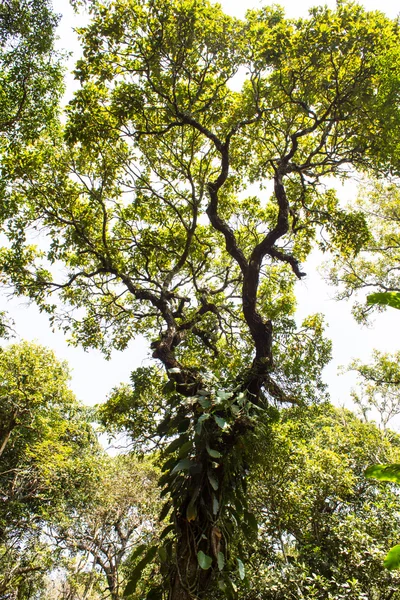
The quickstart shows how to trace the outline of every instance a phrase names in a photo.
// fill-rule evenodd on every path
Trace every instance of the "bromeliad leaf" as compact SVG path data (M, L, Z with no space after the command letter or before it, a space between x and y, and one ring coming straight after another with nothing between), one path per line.
M141 544L133 551L129 558L130 558L130 561L134 560L143 554L143 553L148 546L148 544Z
M137 584L141 576L144 569L154 558L157 552L158 548L157 546L152 546L148 551L144 558L139 562L130 575L128 582L123 593L123 597L127 597L134 593L136 589Z
M160 512L159 519L160 522L164 520L168 514L172 506L172 502L168 501L163 506Z
M188 470L194 463L191 459L187 458L184 458L177 463L173 469L172 468L171 475L172 475L178 472Z
M160 535L160 540L164 539L170 532L174 531L175 527L175 526L173 523L164 528Z

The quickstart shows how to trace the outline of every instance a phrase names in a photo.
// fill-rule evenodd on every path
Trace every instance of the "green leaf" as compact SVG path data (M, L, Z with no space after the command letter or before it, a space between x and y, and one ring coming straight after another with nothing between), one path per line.
M167 454L173 452L179 448L185 443L186 443L188 439L188 435L181 435L170 443L167 447L164 452Z
M164 520L168 514L172 506L172 502L168 501L163 506L160 512L159 519L160 522Z
M168 557L168 553L166 547L164 546L160 546L158 549L158 553L160 558L162 562L167 562Z
M239 576L242 581L245 577L245 568L243 563L238 557L237 559L239 575Z
M200 463L193 462L189 469L189 474L192 475L196 475L201 473L203 469L203 465Z
M195 520L197 516L197 512L196 501L200 491L200 487L198 487L194 493L187 507L186 513L187 521L191 521Z
M130 556L130 560L134 560L140 556L145 550L148 546L148 544L141 544L136 548Z
M377 292L367 296L367 304L371 305L375 304L383 306L389 306L400 310L400 292Z
M171 415L167 414L165 418L159 423L157 427L157 431L158 435L162 436L166 434L168 430L171 419Z
M396 545L390 550L384 560L384 566L389 570L395 570L400 568L400 545Z
M204 553L203 551L199 551L197 554L197 558L199 566L204 570L208 570L211 567L212 563L212 558Z
M171 472L169 471L167 471L159 478L158 483L159 487L163 487L166 484L170 482L171 478Z
M229 426L225 419L216 415L214 415L214 418L217 425L223 430L228 428Z
M225 590L224 590L227 597L227 598L232 599L232 600L237 598L237 588L235 584L230 578L231 577L226 577L225 580Z
M193 463L192 459L186 458L181 460L180 460L171 471L171 475L172 475L178 472L186 470L190 470L189 469Z
M218 568L221 572L224 568L225 564L225 558L223 553L219 551L217 555L217 558Z
M211 402L208 398L204 397L200 397L198 400L199 404L205 409L209 408L211 406Z
M373 465L369 467L365 470L365 477L369 479L373 478L378 480L394 482L400 484L400 464L392 463L394 464L383 464Z
M221 580L218 580L218 588L224 593L228 592L227 591L227 586L225 582L225 581Z
M193 447L193 443L192 440L189 440L180 447L178 455L181 458L185 457L190 451Z
M209 471L207 473L208 479L214 491L217 491L219 486L217 478Z
M197 508L195 504L191 502L190 502L187 508L186 513L186 517L189 522L195 520L197 516Z
M225 392L222 390L217 390L216 393L217 398L223 401L232 397L232 392Z
M209 455L214 458L221 458L222 456L222 455L219 451L212 449L207 445L206 448Z
M179 434L180 433L186 432L190 425L190 418L186 417L179 421L179 423L177 424L177 428Z
M164 539L167 535L175 529L175 525L173 524L171 524L164 528L160 535L160 540Z
M164 385L163 389L163 393L167 394L171 393L175 391L175 382L171 380L167 380L169 381Z
M157 552L158 548L157 546L152 546L149 550L145 556L136 566L131 573L126 586L123 593L123 597L127 597L135 592L137 584L145 567L153 560Z
M163 464L161 468L161 472L164 473L168 471L173 467L176 462L176 457L174 456L172 457L171 457Z
M250 528L254 533L258 533L258 524L257 520L255 516L252 512L246 511L244 511L244 518L246 522Z
M200 423L204 422L205 420L209 419L210 415L209 413L204 413L199 417L197 422Z

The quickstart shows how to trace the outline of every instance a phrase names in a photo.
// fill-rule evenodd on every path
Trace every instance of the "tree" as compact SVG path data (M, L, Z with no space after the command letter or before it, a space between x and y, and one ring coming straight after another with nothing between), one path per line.
M373 361L369 364L364 364L358 360L354 360L347 369L356 371L359 376L359 389L352 392L352 399L360 409L366 421L370 411L374 411L373 418L379 417L379 426L386 429L390 420L400 413L400 374L399 370L400 356L399 352L394 354L382 353L376 350L373 353Z
M120 599L126 583L126 563L134 552L149 544L156 533L157 514L159 507L156 478L160 475L148 459L140 461L133 455L121 455L114 457L105 456L92 467L97 475L87 490L88 502L79 506L73 505L56 517L52 533L64 552L68 566L66 580L70 600L92 598L91 594L96 593L102 598ZM71 569L72 563L78 564L78 569Z
M185 600L214 593L216 584L228 595L236 595L230 574L239 564L231 551L237 529L247 528L254 522L247 508L246 476L257 440L269 435L269 425L280 405L310 402L325 396L320 371L329 358L330 344L324 339L322 317L310 316L298 330L294 318L294 284L304 276L300 266L314 243L335 248L346 256L356 254L371 236L363 213L342 210L334 192L323 185L327 176L346 176L351 168L370 173L398 170L393 124L398 122L397 88L399 42L397 24L380 13L368 13L358 6L339 2L337 10L314 9L307 20L287 21L279 8L250 11L244 22L229 17L205 1L128 0L112 3L90 2L92 22L81 31L84 54L75 71L82 85L69 107L64 139L49 130L31 148L18 149L9 199L15 210L4 224L11 244L0 253L6 278L18 293L30 296L85 347L125 348L134 335L144 334L150 342L153 356L166 372L158 381L158 396L164 395L165 418L150 427L166 440L162 495L170 496L161 515L171 522L164 531L171 564L163 582L171 600ZM40 249L25 241L27 229L47 232ZM132 591L138 570L157 553L153 545L137 567L127 590ZM145 389L138 396L133 376L133 394L118 395L121 400L144 401ZM248 75L240 92L234 84L243 71ZM322 227L329 239L318 242L317 233ZM234 513L238 506L243 517L238 520ZM59 311L60 302L69 308Z
M400 306L398 296L400 291L399 268L400 233L399 188L395 182L373 181L368 185L364 185L361 189L357 205L365 216L370 233L362 250L357 256L336 256L333 266L330 271L330 279L336 285L340 284L341 288L339 298L358 297L363 290L369 292L372 300L365 303L358 298L354 305L354 312L357 319L362 322L366 321L372 310L376 309L383 310L384 306L394 301L394 306Z
M259 538L246 548L249 581L247 587L242 585L241 596L247 600L351 599L386 600L399 598L399 575L382 570L382 560L390 544L399 537L398 498L396 490L382 484L377 486L366 480L363 473L366 466L378 459L382 461L399 460L399 437L393 433L385 436L374 424L362 422L349 411L322 405L305 409L294 409L283 412L281 421L274 426L269 446L264 449L262 461L251 480L249 491L259 524Z
M1 455L0 488L0 593L2 598L31 598L34 590L43 585L43 576L53 565L58 555L44 540L45 525L59 509L60 504L71 503L75 506L85 502L83 495L84 484L90 472L90 463L99 459L99 450L93 430L88 421L86 411L78 404L68 386L69 375L65 364L58 362L50 350L26 342L0 350L0 443Z

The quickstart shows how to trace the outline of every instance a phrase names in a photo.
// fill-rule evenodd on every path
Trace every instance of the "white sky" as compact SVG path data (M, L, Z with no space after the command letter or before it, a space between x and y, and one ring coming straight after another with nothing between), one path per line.
M304 268L308 276L297 284L299 303L299 318L318 312L324 313L329 324L328 335L334 342L334 359L326 371L325 378L329 384L332 400L338 404L348 403L350 386L355 382L352 374L337 375L337 365L346 365L354 357L368 361L372 348L392 352L399 349L399 339L400 311L390 310L376 318L372 328L359 328L350 313L350 305L343 301L339 303L333 300L334 289L325 285L317 271L319 257L314 255ZM103 401L112 387L123 381L127 381L132 370L144 362L147 355L147 348L141 340L133 341L125 352L114 352L110 361L106 361L99 352L92 350L88 352L68 346L65 338L61 332L51 332L47 318L33 306L29 306L21 300L11 299L7 302L3 297L0 307L9 310L15 321L18 339L34 340L55 350L58 357L68 361L72 370L72 387L78 398L89 405ZM54 11L63 15L59 30L59 47L74 53L68 65L72 67L79 53L79 47L73 28L83 24L82 17L75 16L67 0L53 0ZM306 16L309 7L316 5L318 1L298 0L279 1L289 17ZM395 18L400 13L397 2L390 0L365 0L360 3L370 10L378 9ZM249 8L257 8L266 3L256 2L246 3L230 0L219 2L227 13L240 17ZM67 94L69 98L76 86L70 75L67 79ZM354 185L343 188L342 194L348 197L354 194ZM325 4L334 7L336 3L331 0Z

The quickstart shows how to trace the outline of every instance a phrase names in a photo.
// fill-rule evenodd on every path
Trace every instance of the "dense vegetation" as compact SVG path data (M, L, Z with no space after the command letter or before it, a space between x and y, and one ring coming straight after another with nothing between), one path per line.
M362 472L372 463L398 463L400 438L386 427L399 410L397 357L376 353L372 365L352 364L364 382L354 396L362 418L331 407L321 372L332 354L322 315L310 315L300 325L296 321L296 281L306 276L301 266L315 247L330 255L329 277L341 296L357 295L356 316L365 321L375 304L366 304L364 291L399 293L399 122L400 36L397 22L348 2L311 10L308 18L289 20L278 6L249 11L243 21L230 17L206 0L129 0L76 2L90 11L90 23L79 31L83 52L75 71L81 86L63 114L59 106L62 84L60 58L54 50L55 18L45 0L5 0L0 9L0 215L4 245L0 250L1 279L15 294L28 297L76 342L86 348L123 349L139 333L148 341L153 364L133 371L130 382L114 388L106 403L89 412L69 392L67 370L48 350L24 343L3 348L0 354L0 536L0 593L4 599L162 599L234 598L263 599L306 598L387 600L398 597L398 575L381 569L385 551L399 538L398 495L389 485L366 480ZM349 179L355 173L365 179L357 202L344 207L331 186L333 178ZM109 435L125 435L132 453L109 457L96 440L99 426ZM370 411L381 419L379 427L367 421Z

